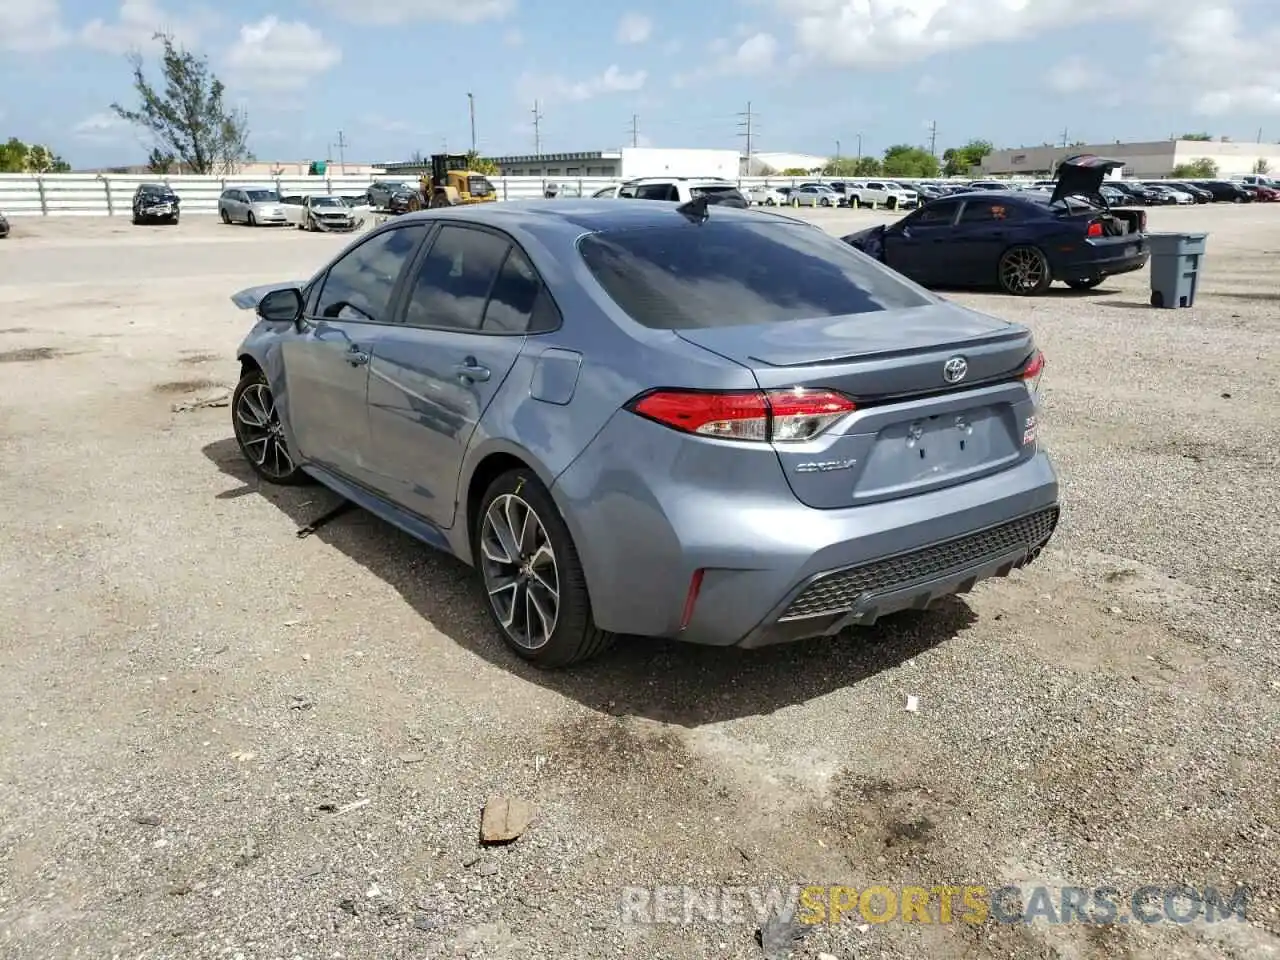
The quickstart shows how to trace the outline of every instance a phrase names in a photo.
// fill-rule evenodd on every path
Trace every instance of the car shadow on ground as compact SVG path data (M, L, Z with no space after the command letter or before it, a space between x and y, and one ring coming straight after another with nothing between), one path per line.
M1037 300L1046 299L1078 299L1096 296L1103 297L1114 296L1122 291L1100 287L1083 290L1077 290L1064 286L1052 286L1048 290L1025 299ZM928 288L933 292L941 294L983 294L1014 297L998 287L951 287L935 285Z
M851 631L836 638L801 642L748 651L715 648L637 637L622 637L612 649L597 659L562 671L542 671L522 661L503 644L489 618L472 568L419 542L367 512L358 509L339 515L310 534L341 552L395 589L418 614L460 645L521 678L545 686L594 709L614 715L632 715L688 727L774 711L828 694L894 667L958 635L977 619L968 605L960 598L946 598L929 610L895 615L873 628ZM223 473L243 485L217 495L222 500L261 495L279 509L297 529L314 522L343 500L322 486L278 487L260 482L243 459L233 438L204 446L202 453Z

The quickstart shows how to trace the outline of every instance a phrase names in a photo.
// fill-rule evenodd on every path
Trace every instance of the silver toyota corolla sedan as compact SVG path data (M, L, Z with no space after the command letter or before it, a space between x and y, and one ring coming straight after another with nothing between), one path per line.
M1028 329L942 300L815 227L776 215L693 203L563 200L466 206L398 217L357 240L309 280L251 288L232 297L257 318L238 352L242 376L232 398L233 427L243 454L265 481L288 484L316 479L354 503L475 567L494 625L515 652L542 666L562 666L595 654L617 633L749 647L838 632L1007 574L1034 559L1056 530L1058 477L1037 439L1037 384L1045 362Z

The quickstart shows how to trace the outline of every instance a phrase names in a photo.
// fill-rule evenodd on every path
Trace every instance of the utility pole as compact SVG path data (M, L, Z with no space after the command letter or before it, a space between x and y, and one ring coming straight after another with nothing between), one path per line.
M862 134L858 133L856 136L856 159L860 161L862 154Z
M534 136L535 142L535 154L539 159L541 156L541 145L540 124L543 117L539 109L539 102L535 99L532 111Z
M346 175L345 166L345 148L347 144L344 137L343 131L338 130L337 144L339 152L339 161L342 175Z
M747 175L750 175L751 168L753 129L755 116L752 110L752 102L748 101L746 105L746 111L737 115L743 118L737 125L744 128L744 132L738 135L745 138L747 169Z
M838 138L835 142L836 149L834 158L837 163L840 159L841 147L841 143Z
M633 114L631 122L631 144L633 148L638 147L638 115Z
M1069 146L1069 130L1065 126L1062 135L1062 148L1065 149Z
M472 156L477 155L475 117L475 103L473 93L467 92L469 104L471 143L471 152Z
M935 121L931 121L930 130L930 142L929 151L930 155L936 157L937 122Z

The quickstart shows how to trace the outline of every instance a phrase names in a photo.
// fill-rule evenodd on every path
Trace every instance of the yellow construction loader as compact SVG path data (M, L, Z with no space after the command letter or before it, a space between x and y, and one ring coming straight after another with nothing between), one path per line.
M495 202L498 198L494 186L485 175L467 169L468 159L465 155L436 154L431 157L431 173L422 175L420 182L420 196L410 200L410 210L418 210L426 207L435 208L457 205Z

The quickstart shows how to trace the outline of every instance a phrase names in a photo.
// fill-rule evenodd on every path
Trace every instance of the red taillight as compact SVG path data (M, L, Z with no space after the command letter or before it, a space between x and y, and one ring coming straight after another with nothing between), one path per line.
M798 442L815 438L842 417L856 409L855 403L846 396L832 391L797 388L791 390L711 392L678 390L660 390L643 396L629 404L629 409L639 415L684 432L728 440L763 442Z
M1045 364L1045 358L1043 353L1038 349L1025 366L1020 376L1032 391L1038 390L1039 383Z
M1087 237L1092 238L1104 237L1104 229L1102 223L1094 221L1089 224L1087 230Z

